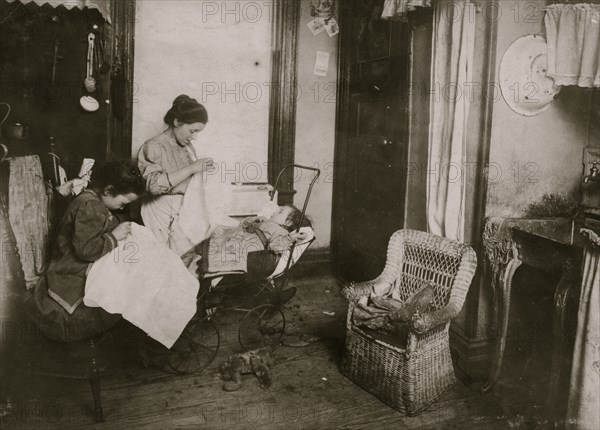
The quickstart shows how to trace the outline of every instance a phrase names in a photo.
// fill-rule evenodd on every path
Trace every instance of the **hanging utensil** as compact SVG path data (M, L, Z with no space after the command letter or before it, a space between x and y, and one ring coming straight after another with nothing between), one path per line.
M63 59L63 57L59 55L58 55L60 43L60 40L57 38L55 41L54 50L53 63L52 72L51 85L55 86L56 77L56 73L57 69L58 61Z
M87 67L87 74L84 83L86 90L90 93L96 90L96 80L92 77L93 67L93 51L95 35L93 33L89 33L88 38ZM90 95L86 95L80 98L80 104L83 109L88 112L96 112L99 108L99 104L97 100Z
M113 116L121 120L125 119L127 112L127 94L131 93L127 89L127 80L125 75L123 63L124 61L121 50L122 42L118 36L115 40L114 58L112 66L111 79L111 103Z
M63 56L59 55L60 40L57 37L55 40L53 58L52 70L51 81L50 85L45 95L46 100L51 102L57 100L60 96L58 89L56 86L56 77L58 62L63 59Z
M99 73L104 74L108 73L110 70L110 64L106 61L105 52L105 42L106 41L102 40L97 44L99 58L97 62L97 65Z
M93 33L89 33L88 38L87 68L87 73L86 78L84 82L84 85L87 91L91 93L96 90L96 80L92 77L93 71L93 62L94 42L95 36Z

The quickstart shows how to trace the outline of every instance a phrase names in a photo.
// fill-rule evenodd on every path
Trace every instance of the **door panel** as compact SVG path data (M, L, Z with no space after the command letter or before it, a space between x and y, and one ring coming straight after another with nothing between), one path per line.
M406 149L408 99L402 92L408 79L409 53L408 31L404 23L380 20L383 0L362 1L358 0L346 0L342 5L342 32L341 59L343 71L338 103L338 139L336 143L336 164L334 236L334 261L337 275L350 280L365 280L377 276L383 268L389 239L392 233L403 226L403 217L405 181L402 166Z

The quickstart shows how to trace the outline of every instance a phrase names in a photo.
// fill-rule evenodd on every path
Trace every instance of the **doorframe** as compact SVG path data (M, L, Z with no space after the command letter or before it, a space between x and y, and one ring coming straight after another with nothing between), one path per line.
M297 88L297 58L298 26L300 18L300 1L278 0L274 9L274 23L272 31L272 53L271 62L272 68L270 94L269 119L268 164L268 177L269 183L274 184L278 174L286 165L294 163L295 152ZM278 192L278 204L292 203L295 192L293 171L287 170L281 177Z
M117 57L122 59L122 68L125 78L125 114L123 118L118 118L115 114L114 104L110 104L107 118L107 126L108 130L106 148L106 159L131 158L132 154L132 119L134 96L136 91L134 81L134 42L137 5L135 0L111 0L111 24L106 26L110 34L111 72L112 77L112 65ZM110 87L111 83L109 79L109 94L112 94Z
M338 63L338 78L336 108L336 119L334 151L334 180L332 192L332 214L330 251L334 269L334 274L339 277L336 261L338 261L340 251L338 246L339 240L342 234L342 225L344 220L343 201L343 194L340 189L340 187L336 185L340 178L344 178L346 174L346 152L342 150L342 144L347 142L348 138L347 129L348 125L350 93L350 69L349 65L350 51L350 47L349 38L343 36L343 32L346 28L348 20L348 7L346 2L341 2L339 9L339 25L342 30L339 46Z
M486 203L488 191L487 168L490 158L493 112L496 86L492 85L496 78L497 58L498 19L485 19L478 12L476 25L482 25L483 38L480 45L475 45L475 58L481 58L482 66L481 76L482 102L477 109L471 111L472 119L468 124L469 148L476 148L477 169L470 199L466 201L466 219L471 228L465 230L465 242L471 245L476 251L478 258L477 270L471 284L463 307L465 314L464 323L454 321L450 327L451 345L456 355L455 362L458 372L471 378L487 377L489 364L488 360L493 347L487 329L482 330L484 323L490 324L486 306L482 306L482 300L486 302L491 293L489 273L486 268L482 238L486 215ZM498 0L491 0L490 10L498 10Z

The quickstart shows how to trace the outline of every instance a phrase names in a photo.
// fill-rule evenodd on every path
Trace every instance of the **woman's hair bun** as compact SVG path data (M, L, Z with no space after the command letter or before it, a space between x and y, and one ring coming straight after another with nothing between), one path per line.
M172 106L165 115L164 122L170 126L174 126L174 120L176 119L181 122L189 124L199 122L205 124L208 122L208 115L204 106L195 99L188 96L188 95L183 94L176 97L173 102Z
M187 103L198 103L197 100L190 97L187 95L183 94L176 97L173 102L173 106L180 104Z

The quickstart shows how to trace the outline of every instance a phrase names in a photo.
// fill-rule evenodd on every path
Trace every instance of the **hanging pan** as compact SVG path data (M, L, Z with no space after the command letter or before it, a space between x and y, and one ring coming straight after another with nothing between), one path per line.
M84 87L88 93L92 93L96 90L97 86L96 80L92 77L93 71L94 45L95 34L89 33L88 37L87 68L86 77L84 81ZM99 104L97 100L90 95L83 95L80 100L80 104L83 109L88 112L96 112L99 108Z

